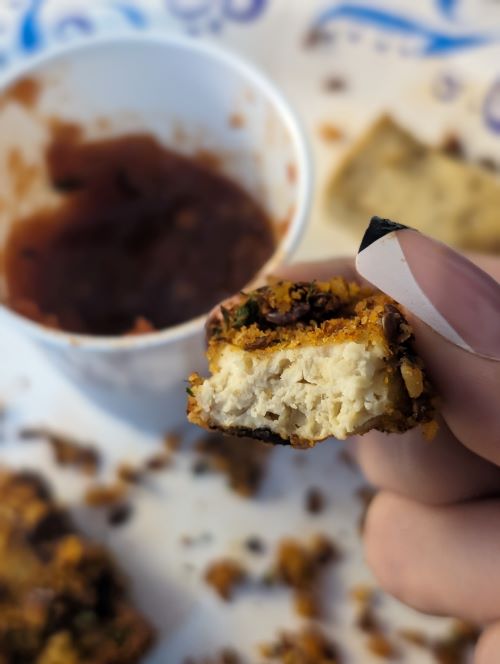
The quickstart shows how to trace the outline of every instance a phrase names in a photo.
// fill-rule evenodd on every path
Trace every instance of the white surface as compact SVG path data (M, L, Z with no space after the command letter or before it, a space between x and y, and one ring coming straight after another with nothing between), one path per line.
M367 654L363 637L353 626L353 607L346 594L353 584L373 581L365 565L356 526L361 506L353 494L362 481L356 473L337 461L339 444L330 441L306 453L283 449L275 450L271 471L258 501L245 501L230 493L219 476L193 479L189 470L192 458L188 451L177 454L175 468L159 475L138 491L133 520L121 529L109 530L94 516L81 519L87 531L112 546L133 578L136 597L160 628L163 640L147 664L181 664L184 658L233 644L246 651L255 663L255 644L273 637L277 627L293 628L303 623L293 615L288 593L280 591L262 595L250 589L227 606L217 600L201 580L203 565L221 554L243 555L241 539L258 532L270 545L283 535L305 536L318 530L332 533L346 554L325 585L329 611L328 629L339 641L349 663L364 664L381 661ZM282 86L301 113L313 142L318 175L314 212L309 229L296 257L304 259L319 258L355 251L360 240L337 226L325 211L323 191L331 171L353 139L384 109L395 113L399 119L429 140L436 140L449 131L460 131L472 156L500 156L500 139L484 128L483 109L496 75L498 48L465 52L455 57L432 60L400 55L409 45L399 37L388 39L373 29L356 33L350 24L340 26L332 42L308 51L301 44L315 12L327 3L316 0L274 0L264 18L253 26L229 26L219 39L255 61ZM148 454L159 442L135 431L86 403L31 346L0 324L0 392L10 412L0 459L48 472L60 496L78 511L84 481L75 473L54 468L44 445L15 443L12 432L19 422L47 425L99 443L110 465L121 459L137 459ZM420 627L430 634L443 633L448 621L425 618L387 598L383 605L390 626ZM320 486L328 495L329 508L319 517L308 516L302 508L304 490L311 485ZM471 13L488 26L500 12L490 3L474 1L466 4L467 26L472 27ZM329 144L319 138L318 126L327 120L342 129L345 139ZM330 75L340 75L348 82L345 92L326 93L322 83ZM446 100L435 91L447 75L457 81L458 93ZM418 649L407 647L402 661L412 664L426 664L431 660ZM200 536L200 545L186 551L179 542L182 535ZM257 571L265 568L267 559L244 557ZM426 2L424 14L435 19L434 3ZM213 539L206 544L202 534L211 532ZM409 4L399 1L391 5L407 8ZM303 465L296 465L296 458L304 459Z
M364 643L365 637L353 626L354 606L347 594L354 585L374 582L364 563L358 529L361 505L354 493L364 482L357 472L337 460L342 445L331 440L307 452L278 448L273 453L267 478L257 499L246 500L227 490L223 476L209 474L194 478L190 469L195 456L187 449L176 454L174 467L151 476L133 495L134 514L129 522L120 528L108 528L98 513L81 507L81 498L87 482L76 472L55 467L45 443L15 441L15 432L21 426L45 425L98 445L107 461L103 476L109 475L118 461L136 462L158 449L160 442L128 428L86 403L27 343L1 327L0 355L0 393L4 396L7 412L0 458L11 466L32 468L49 476L59 497L69 505L86 532L111 547L132 579L135 599L160 630L161 639L155 652L146 660L146 664L181 664L187 655L202 655L231 644L247 654L251 663L257 662L255 645L273 639L278 629L293 629L305 624L293 613L290 593L284 590L259 591L254 587L241 592L229 605L219 600L202 580L205 564L224 554L241 559L257 576L268 568L274 544L283 536L307 537L321 531L333 536L344 556L324 581L325 608L329 618L323 625L345 650L347 664L379 662L367 654ZM383 613L391 627L420 627L430 635L446 632L448 620L425 618L389 599L383 601ZM303 508L305 490L314 485L326 493L328 507L322 515L310 516ZM261 557L246 553L242 542L249 536L259 534L268 546L268 554ZM407 664L427 664L433 661L416 649L405 648ZM187 549L181 541L187 534L200 542ZM190 429L188 435L198 437L200 432Z

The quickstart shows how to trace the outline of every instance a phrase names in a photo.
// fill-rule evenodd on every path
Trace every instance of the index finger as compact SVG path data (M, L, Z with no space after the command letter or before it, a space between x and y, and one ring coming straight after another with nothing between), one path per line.
M451 249L419 233L385 221L383 232L363 245L357 259L357 269L372 283L405 306L415 333L417 349L424 361L442 399L442 414L455 437L476 453L500 466L500 285L497 280ZM500 274L500 263L492 259L480 259L494 275Z

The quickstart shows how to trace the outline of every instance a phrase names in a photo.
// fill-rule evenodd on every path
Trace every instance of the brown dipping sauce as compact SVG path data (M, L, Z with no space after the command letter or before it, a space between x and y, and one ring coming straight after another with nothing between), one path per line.
M68 128L56 132L46 155L53 187L64 194L64 200L57 209L41 212L14 225L6 245L5 260L9 307L35 321L70 332L97 335L119 335L163 329L205 313L220 300L244 287L274 252L275 240L270 222L262 208L235 183L194 159L187 158L165 148L149 135L133 135L97 142L83 142L77 131Z

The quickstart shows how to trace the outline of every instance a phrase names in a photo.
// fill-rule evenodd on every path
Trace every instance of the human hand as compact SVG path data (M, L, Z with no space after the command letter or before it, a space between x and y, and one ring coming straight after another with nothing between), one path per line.
M365 530L366 559L384 588L404 602L425 612L457 617L486 626L476 650L475 664L497 664L500 660L500 464L500 283L500 259L472 257L484 272L451 250L414 231L398 230L376 241L358 255L357 266L361 275L405 306L415 332L418 351L424 361L442 399L440 430L432 442L426 441L418 429L398 436L372 432L348 443L367 477L381 490L369 508ZM349 279L360 279L352 260L341 259L323 263L295 266L282 275L294 279L324 279L339 274Z

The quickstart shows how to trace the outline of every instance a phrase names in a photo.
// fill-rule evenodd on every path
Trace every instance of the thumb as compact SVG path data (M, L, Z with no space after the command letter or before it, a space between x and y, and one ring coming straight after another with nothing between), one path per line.
M474 451L500 465L500 409L498 405L500 390L500 284L468 260L448 247L406 227L374 217L366 234L357 257L356 265L359 273L370 282L402 304L410 314L419 350L442 398L442 411L446 422L457 438Z

